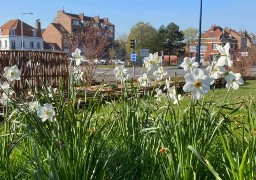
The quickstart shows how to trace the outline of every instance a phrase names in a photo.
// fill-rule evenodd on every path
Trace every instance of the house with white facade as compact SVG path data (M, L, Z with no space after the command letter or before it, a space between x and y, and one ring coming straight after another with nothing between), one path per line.
M0 50L42 50L44 46L43 47L43 42L41 30L40 20L38 19L35 24L35 28L25 23L18 19L13 19L15 20L10 20L6 23L0 27Z

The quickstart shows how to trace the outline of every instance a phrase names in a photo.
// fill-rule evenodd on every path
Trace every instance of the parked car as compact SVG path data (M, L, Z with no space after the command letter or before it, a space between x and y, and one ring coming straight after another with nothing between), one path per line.
M178 69L182 69L183 67L181 65L183 61L182 59L179 59L177 64L178 68Z
M126 63L122 61L118 59L119 60L115 60L115 65L124 65Z
M99 60L97 59L95 59L94 62L94 64L99 64Z
M102 59L100 60L99 60L98 64L100 64L104 65L108 64L107 60Z

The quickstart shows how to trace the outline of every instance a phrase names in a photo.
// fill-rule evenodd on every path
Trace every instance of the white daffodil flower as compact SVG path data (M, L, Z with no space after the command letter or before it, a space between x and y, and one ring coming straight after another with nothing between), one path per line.
M7 96L11 96L14 92L11 88L9 84L10 83L4 82L2 85L0 82L0 87L5 94L7 94Z
M233 61L231 60L231 56L229 52L230 46L229 42L228 44L227 42L226 44L223 48L221 45L217 45L217 50L218 50L220 54L220 58L218 60L218 66L225 66L232 67L233 65Z
M51 121L53 121L53 119L55 115L55 111L52 105L47 103L45 104L43 105L45 106L38 106L37 112L37 116L42 119L43 123L44 122L49 119Z
M84 60L80 54L81 54L81 50L77 48L78 49L74 50L76 51L71 54L72 56L75 60L76 66L79 66L80 65L83 60L84 62Z
M150 52L149 56L145 58L144 63L145 67L147 70L148 71L152 70L156 70L158 66L161 61L161 60L158 55L158 52L157 52L153 54L151 53Z
M241 75L240 73L236 73L236 75L234 72L230 71L228 75L225 76L225 80L227 81L226 87L229 88L231 87L232 88L235 90L237 90L239 87L240 84L241 86L244 82L242 78L241 79Z
M163 93L161 89L157 88L155 89L156 93L156 94L157 95L153 96L157 98L156 101L162 101L163 98L165 98L165 94Z
M176 95L177 95L175 86L171 87L170 86L167 90L167 92L169 96L170 99L175 100L176 99Z
M33 101L35 102L29 102L29 108L33 111L37 111L38 107L40 106L38 101Z
M205 73L200 69L196 69L191 73L187 73L185 76L185 80L186 82L183 88L184 92L191 92L193 99L199 100L197 99L199 99L210 90L210 85L214 82L213 78L212 78L203 74Z
M3 105L7 105L7 103L11 101L7 94L5 93L3 93L1 98L0 99L0 103Z
M146 87L151 83L151 82L150 78L149 80L147 74L145 73L140 77L138 78L138 82L139 82L141 86Z
M164 91L166 88L167 92L170 86L170 80L166 79L165 84Z
M75 81L80 81L78 80L84 81L83 74L84 76L84 73L80 67L74 67L73 70L73 76Z
M53 95L56 94L57 90L57 88L52 88L51 85L47 87L46 91L48 92L48 96L51 98L53 98Z
M20 70L19 70L17 65L15 65L11 67L5 67L4 69L4 73L3 75L6 79L7 77L7 80L11 82L11 81L16 80L20 80L20 74L21 74Z
M195 62L195 57L191 58L187 57L185 57L183 62L182 62L180 66L183 67L184 70L186 71L190 70L192 73L193 69L194 69L199 67L199 63L197 62Z
M176 98L174 100L173 104L178 104L179 102L182 98L181 94L178 94Z
M161 80L165 77L164 76L168 75L167 74L166 70L164 73L163 67L158 67L158 70L153 72L153 75L157 78L155 79L159 81Z
M114 71L116 79L121 81L122 82L126 81L128 79L129 75L128 73L127 75L127 69L123 67L125 66L118 66L116 67L115 67Z
M175 86L171 87L170 86L170 80L166 79L166 86L164 87L164 91L166 88L168 96L172 101L173 99L173 104L178 104L179 100L183 99L181 98L183 97L179 94L177 95L176 87Z
M212 65L207 67L206 70L209 71L210 78L211 77L215 79L217 79L221 77L221 75L225 73L225 68L222 66L218 66L218 63L216 62L212 62Z

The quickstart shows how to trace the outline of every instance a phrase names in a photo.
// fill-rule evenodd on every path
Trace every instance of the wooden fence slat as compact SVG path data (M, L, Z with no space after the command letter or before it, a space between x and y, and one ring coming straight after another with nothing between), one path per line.
M43 85L57 87L60 77L63 81L64 86L67 86L68 78L68 68L69 60L66 53L62 52L34 51L5 51L0 51L0 73L3 74L5 67L9 67L17 65L21 71L21 81L15 81L13 85L16 90L20 90L24 89L28 87L26 80L28 80L33 87L41 88ZM31 64L28 66L28 62Z

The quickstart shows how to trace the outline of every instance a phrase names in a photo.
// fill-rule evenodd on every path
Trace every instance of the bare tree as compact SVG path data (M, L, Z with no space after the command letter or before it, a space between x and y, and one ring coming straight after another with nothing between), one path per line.
M86 26L83 31L79 32L75 32L71 34L64 37L64 42L72 52L74 52L76 48L80 48L84 54L85 57L87 61L86 65L84 67L85 76L88 85L92 85L93 77L98 63L94 63L95 60L101 58L108 53L107 49L111 43L112 37L112 32L111 32L107 29L100 27L95 23L91 23L91 25Z
M256 51L255 49L251 49L247 52L236 52L235 54L235 58L234 65L233 67L235 72L239 72L243 77L248 76L250 76L250 73L254 63L254 61L256 57Z

